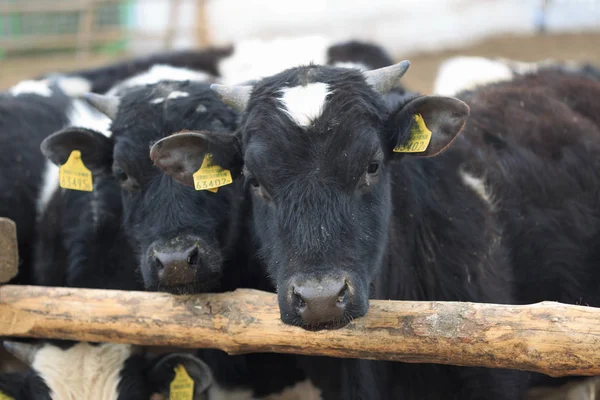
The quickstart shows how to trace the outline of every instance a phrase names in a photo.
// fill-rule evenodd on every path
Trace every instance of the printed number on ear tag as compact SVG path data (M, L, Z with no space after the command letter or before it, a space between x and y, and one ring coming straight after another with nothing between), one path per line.
M0 400L15 400L15 399L7 395L0 391Z
M59 183L61 188L80 191L85 191L89 192L93 191L92 173L84 164L81 158L81 152L78 150L73 150L65 164L61 165L59 169Z
M208 190L214 193L217 192L218 188L232 183L233 181L230 171L222 168L218 165L214 164L212 154L208 153L205 156L201 166L193 175L194 185L196 190Z
M410 135L406 142L394 148L393 152L406 153L424 152L427 148L431 140L432 134L425 124L424 120L420 114L416 114L412 117L414 118L410 131Z
M193 400L194 394L194 381L189 375L183 365L180 364L175 367L175 375L174 379L170 382L170 389L169 400Z

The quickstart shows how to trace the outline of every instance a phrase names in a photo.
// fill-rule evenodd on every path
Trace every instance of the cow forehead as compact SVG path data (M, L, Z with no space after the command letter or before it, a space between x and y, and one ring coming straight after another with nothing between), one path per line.
M288 87L281 89L281 97L279 98L280 106L279 108L283 111L299 126L304 127L308 126L321 115L326 104L327 97L330 93L329 84L322 82L315 82L304 85L300 85L292 87Z

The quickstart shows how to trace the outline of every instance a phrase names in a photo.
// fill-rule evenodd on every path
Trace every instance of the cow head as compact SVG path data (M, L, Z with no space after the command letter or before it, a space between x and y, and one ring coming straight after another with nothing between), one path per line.
M168 134L186 129L209 130L216 136L234 128L237 114L219 100L206 83L186 82L164 82L146 86L129 88L118 96L87 95L88 101L112 120L110 128L112 135L103 135L94 130L70 127L48 137L42 144L42 152L57 165L64 164L73 150L79 150L84 164L96 178L109 174L120 183L123 209L123 223L126 233L140 257L140 266L146 287L151 290L162 290L178 293L185 293L216 290L221 282L223 259L221 250L226 244L233 190L231 186L220 187L216 193L180 185L154 166L148 156L148 149L155 142ZM234 174L241 169L218 153L214 158Z
M435 156L451 143L463 127L469 112L467 104L453 98L428 96L406 99L391 112L383 99L409 66L406 62L368 72L315 65L294 68L262 80L253 86L212 86L225 102L243 112L240 140L233 140L236 145L222 146L222 152L231 152L232 146L243 161L243 176L252 194L254 228L268 272L277 288L282 321L286 323L314 329L339 327L367 313L370 286L384 262L388 244L388 227L392 209L391 184L400 185L405 177L391 174L391 164L406 155ZM207 136L189 134L185 136L173 135L156 144L181 149L179 165L173 162L164 170L180 181L201 162L202 150L212 141Z

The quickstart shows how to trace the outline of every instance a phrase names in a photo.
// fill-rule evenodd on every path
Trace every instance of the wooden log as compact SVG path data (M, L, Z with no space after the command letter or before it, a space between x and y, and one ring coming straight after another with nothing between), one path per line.
M553 376L582 375L600 375L600 309L549 302L520 306L452 302L372 301L368 316L354 320L348 327L338 330L311 332L281 323L275 294L251 290L237 290L229 293L188 296L177 296L161 293L133 292L6 285L0 288L0 336L14 336L196 348L217 348L232 354L255 352L272 352L402 361L412 363L432 363L517 369L539 372Z
M16 276L18 272L18 248L15 222L9 219L0 217L0 283L6 283Z

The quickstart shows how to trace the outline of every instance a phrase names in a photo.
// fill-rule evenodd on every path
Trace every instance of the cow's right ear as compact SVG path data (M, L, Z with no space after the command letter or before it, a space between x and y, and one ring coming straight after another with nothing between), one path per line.
M197 400L205 398L207 391L213 383L213 377L210 368L201 360L192 354L184 353L171 353L159 359L150 370L148 376L153 392L158 393L167 399L172 398L183 398Z
M45 157L55 164L59 166L65 163L74 150L79 150L81 153L81 158L86 167L94 173L111 172L113 145L112 140L101 133L96 131L78 127L68 127L49 136L42 142L40 148Z
M193 174L199 170L206 155L211 154L214 163L222 168L230 171L234 180L240 174L243 165L241 152L238 139L234 134L226 133L218 133L206 131L183 131L159 140L151 147L150 156L155 165L180 183L194 187Z

